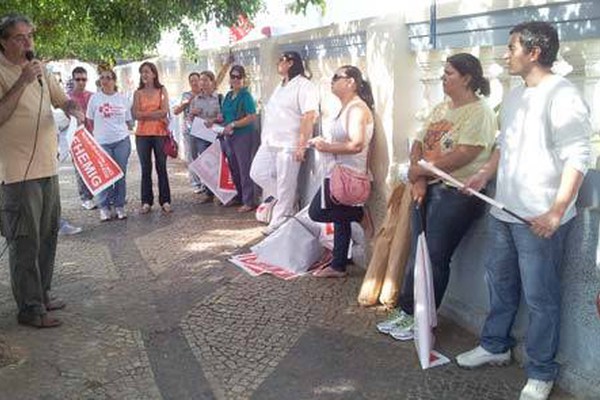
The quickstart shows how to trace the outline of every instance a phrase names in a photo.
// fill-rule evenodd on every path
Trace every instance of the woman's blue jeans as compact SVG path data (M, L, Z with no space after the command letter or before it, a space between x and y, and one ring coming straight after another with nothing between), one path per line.
M441 183L428 185L427 193L421 206L413 205L411 220L411 252L406 265L403 286L398 301L399 306L406 314L413 315L414 311L414 272L417 238L423 230L423 217L421 208L423 206L425 222L425 235L431 261L436 308L440 306L448 284L450 273L450 262L455 249L474 221L481 216L485 208L485 203L474 196L465 195L454 188Z
M484 325L481 336L481 346L492 353L504 353L516 344L510 334L519 306L522 292L528 311L528 323L526 343L527 360L526 367L529 378L546 381L554 381L558 375L559 365L554 361L559 343L561 297L560 292L560 267L563 257L565 241L572 222L564 224L548 239L537 236L525 224L504 222L490 216L488 226L490 240L487 251L486 276L490 299L490 311Z
M129 136L117 142L106 144L101 144L102 148L110 155L123 171L123 177L116 182L111 186L107 188L98 194L98 203L101 208L109 208L111 205L115 207L124 207L126 195L126 177L127 165L131 150L131 144Z

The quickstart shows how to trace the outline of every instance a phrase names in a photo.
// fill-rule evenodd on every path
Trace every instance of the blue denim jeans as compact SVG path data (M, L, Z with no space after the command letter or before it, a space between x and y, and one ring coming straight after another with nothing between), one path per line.
M523 293L529 316L526 343L527 361L526 366L528 377L545 381L555 380L560 366L554 361L559 342L560 318L560 267L563 256L564 243L573 221L562 225L550 239L538 237L524 224L503 222L490 216L488 229L491 242L488 251L486 278L490 297L490 311L484 325L481 336L481 346L492 353L502 353L514 346L515 341L510 334L519 305L521 293Z
M417 238L424 229L432 267L434 294L436 307L440 306L448 284L450 275L450 264L453 253L463 237L476 219L482 215L485 207L484 203L474 196L464 195L456 189L441 183L429 185L421 210L417 207L413 206L411 218L411 252L406 265L403 285L398 300L399 307L410 316L414 314L414 272ZM423 227L422 211L424 211L425 227Z
M98 194L98 203L101 208L109 208L111 205L115 207L124 207L126 195L126 173L128 160L131 152L131 144L129 136L117 142L106 144L101 144L102 148L110 155L123 171L124 176L111 186L107 188Z

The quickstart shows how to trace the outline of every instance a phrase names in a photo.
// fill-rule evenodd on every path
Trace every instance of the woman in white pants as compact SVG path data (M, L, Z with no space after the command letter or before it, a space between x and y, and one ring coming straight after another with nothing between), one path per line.
M319 100L316 86L312 84L306 74L300 54L294 51L283 52L278 61L278 73L282 76L282 81L276 88L265 107L265 117L262 131L261 144L253 161L250 173L251 179L263 189L263 200L271 196L278 200L273 209L271 221L264 233L269 234L281 224L287 215L294 215L294 207L296 200L298 175L301 163L304 161L307 142L312 136L313 126L317 116Z

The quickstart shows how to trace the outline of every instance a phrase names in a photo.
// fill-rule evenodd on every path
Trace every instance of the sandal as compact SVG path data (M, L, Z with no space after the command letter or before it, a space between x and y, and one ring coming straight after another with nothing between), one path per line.
M255 209L255 207L249 206L247 205L243 205L237 209L237 212L240 213L244 213L249 212Z
M140 214L146 214L150 212L151 210L151 205L146 203L143 203L140 209Z
M162 207L163 212L167 214L172 212L172 208L170 204L171 203L165 202L167 203L163 203L161 207Z
M52 311L64 309L66 307L66 303L63 301L59 299L52 299L45 305L47 311Z
M19 315L17 318L19 324L22 325L34 327L41 329L48 328L53 328L62 325L61 321L55 318L52 318L46 314L39 315L31 315L33 316Z
M313 275L314 276L318 278L343 278L347 276L348 275L346 271L340 271L335 269L330 266L327 267L321 270L314 272Z

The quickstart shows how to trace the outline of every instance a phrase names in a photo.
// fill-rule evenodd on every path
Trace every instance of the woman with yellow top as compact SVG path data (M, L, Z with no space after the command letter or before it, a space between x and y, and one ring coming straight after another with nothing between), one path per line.
M140 160L142 177L141 182L141 214L150 212L154 199L152 184L152 152L155 159L159 190L159 204L165 213L171 213L171 200L165 153L163 149L164 143L168 135L167 122L169 107L168 95L165 87L160 83L156 66L150 62L143 62L139 68L140 78L140 84L134 95L132 111L133 117L137 120L136 139L137 152Z
M417 161L423 159L461 180L473 175L488 159L493 147L497 125L494 112L480 96L488 96L490 92L489 82L483 75L481 64L477 58L467 53L460 53L447 58L442 79L444 92L449 99L435 107L425 123L424 128L416 137L411 150L409 176L412 186L413 204L411 227L412 233L411 253L405 269L404 283L398 300L399 307L392 314L388 320L378 324L377 329L383 333L388 333L397 340L412 340L414 321L413 283L417 238L424 230L431 259L436 308L441 304L449 279L451 258L455 249L474 221L481 216L484 210L484 204L474 196L465 195L455 188L447 185L418 165Z

